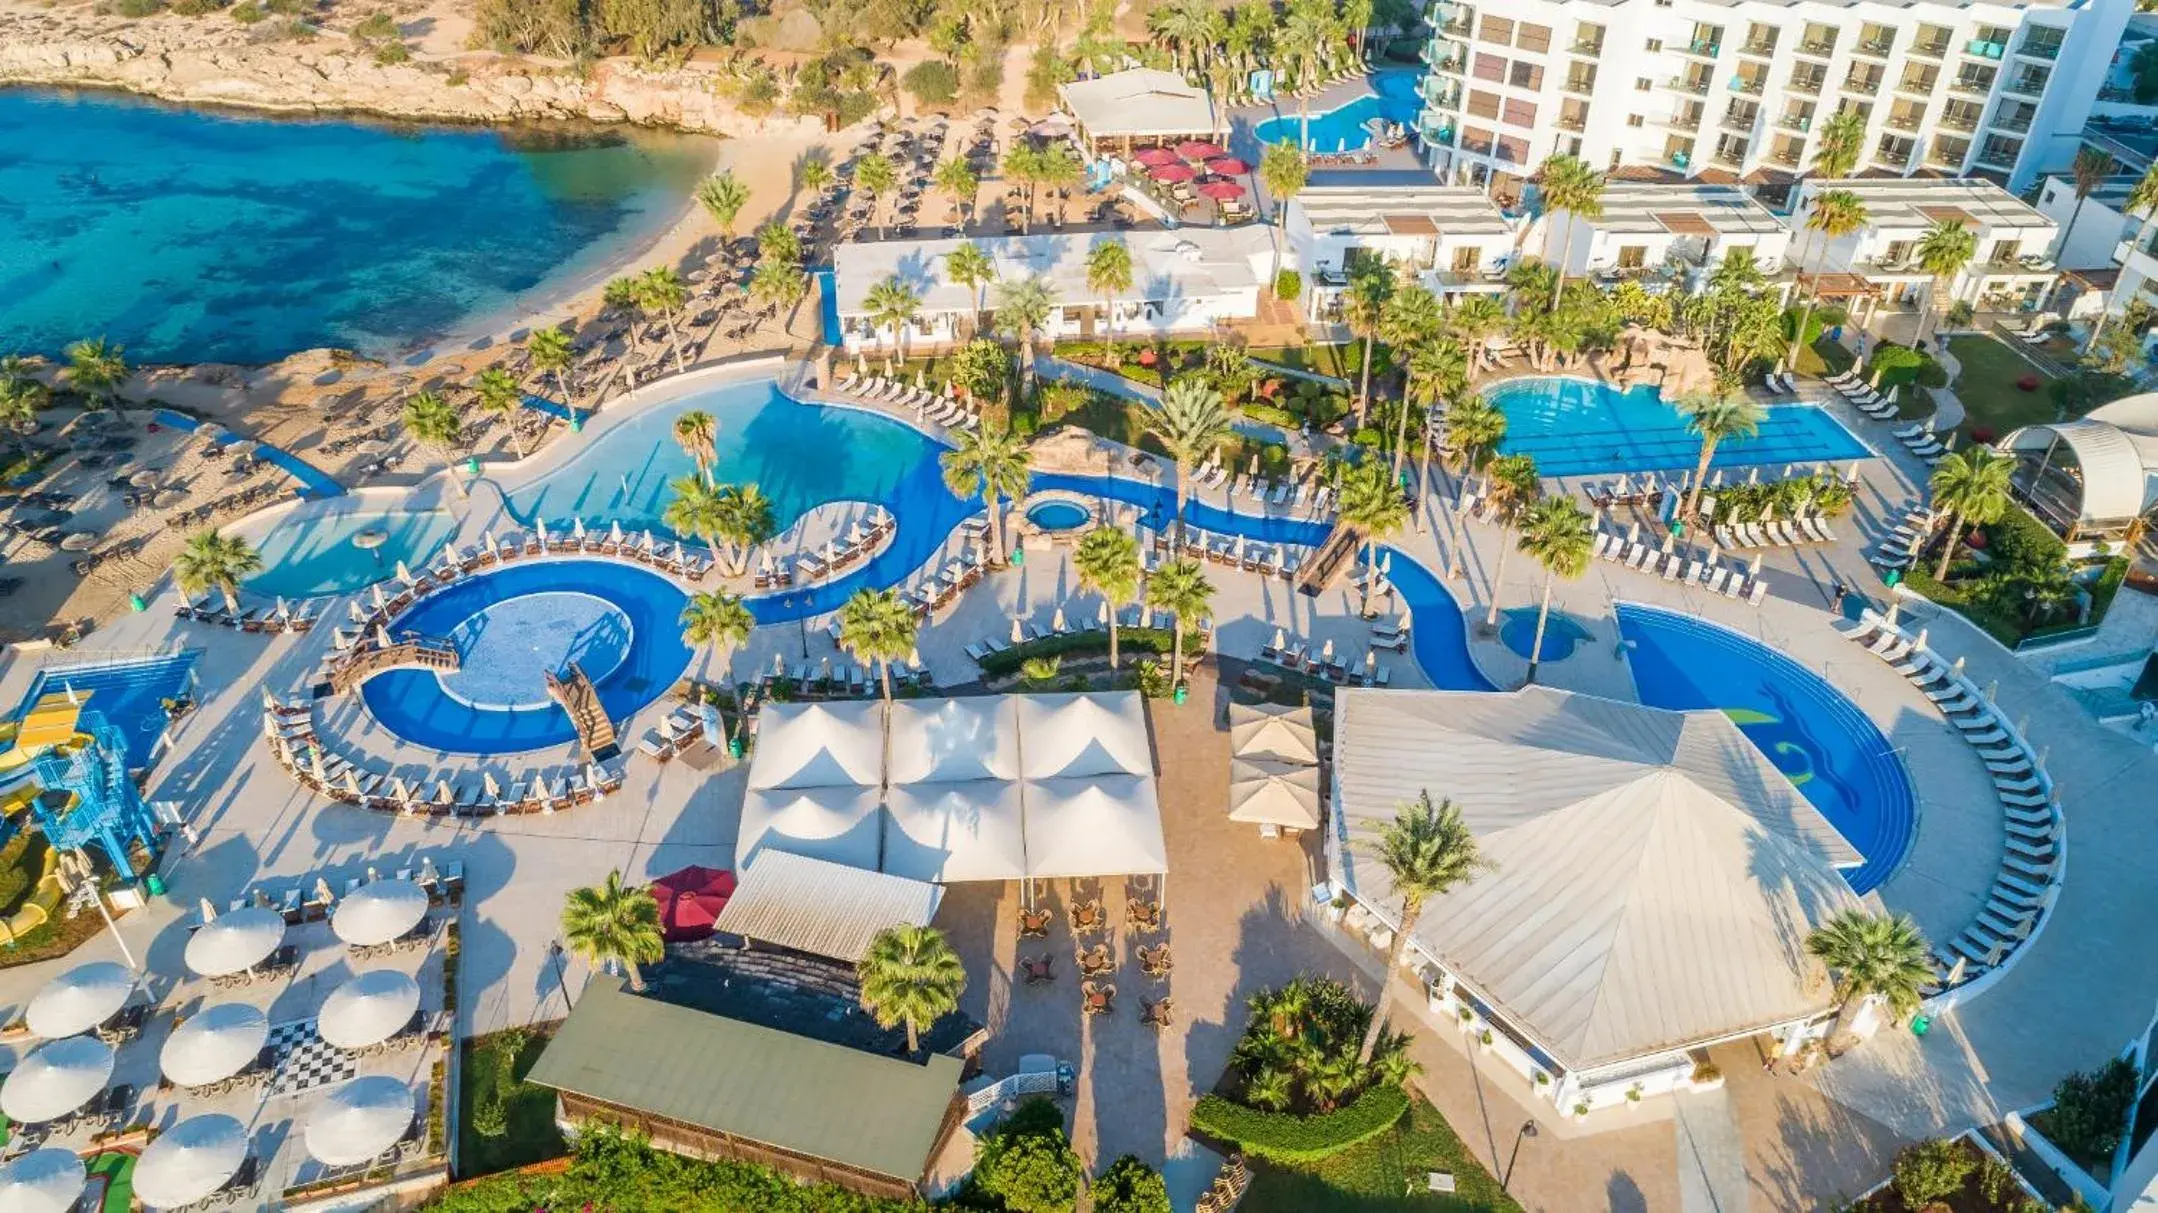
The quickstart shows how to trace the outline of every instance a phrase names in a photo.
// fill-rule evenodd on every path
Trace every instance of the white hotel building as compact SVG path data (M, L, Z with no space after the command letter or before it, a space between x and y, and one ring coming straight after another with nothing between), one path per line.
M2071 160L2135 0L1953 4L1930 0L1902 4L1688 0L1507 0L1506 4L1443 1L1432 8L1422 133L1430 163L1449 183L1487 185L1505 199L1553 152L1577 155L1599 169L1627 169L1763 187L1770 196L1811 163L1825 118L1846 107L1866 114L1861 175L1989 176L2020 193L2046 168L2059 169Z

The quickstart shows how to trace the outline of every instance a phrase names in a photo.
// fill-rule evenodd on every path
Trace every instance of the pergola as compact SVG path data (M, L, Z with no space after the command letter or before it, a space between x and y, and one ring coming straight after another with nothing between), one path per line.
M2013 481L2017 496L2068 543L2121 539L2158 505L2158 393L2145 393L2116 400L2078 419L2023 427L2008 434L1999 446L2018 460Z
M1207 90L1190 85L1180 73L1152 68L1135 68L1059 86L1062 108L1070 117L1089 151L1099 154L1102 140L1114 141L1127 157L1135 146L1173 142L1188 139L1216 140L1222 133L1222 120Z

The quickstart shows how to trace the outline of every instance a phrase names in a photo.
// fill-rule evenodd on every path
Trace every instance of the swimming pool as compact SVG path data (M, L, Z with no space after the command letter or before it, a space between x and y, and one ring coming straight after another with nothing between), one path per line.
M1052 499L1030 506L1026 512L1027 520L1045 531L1068 531L1085 525L1093 515L1086 507L1076 502L1062 499Z
M1375 117L1403 125L1414 125L1422 107L1418 92L1418 73L1411 71L1388 71L1375 73L1367 79L1374 91L1333 110L1309 115L1308 129L1302 115L1291 112L1259 123L1254 135L1264 143L1303 143L1309 150L1319 152L1360 151L1370 143L1370 136L1362 124Z
M1532 455L1542 475L1555 476L1691 471L1700 453L1700 440L1687 430L1686 419L1650 385L1625 391L1591 380L1563 377L1513 379L1483 392L1507 417L1507 432L1499 447L1502 453ZM1870 457L1873 452L1822 409L1808 404L1771 405L1755 437L1726 439L1718 445L1711 467L1725 468L1794 463L1837 462Z
M249 591L297 599L320 595L352 593L393 574L399 560L414 568L435 558L459 522L448 513L429 511L399 512L387 511L289 518L276 524L256 545L264 570L244 582ZM360 548L357 537L370 531L384 536L378 547Z
M362 686L362 701L378 721L402 739L446 752L465 754L515 753L568 742L577 736L566 714L546 696L545 675L576 659L591 679L610 718L618 723L664 694L687 669L693 655L681 638L679 616L687 596L667 578L639 566L608 560L549 559L511 565L455 584L422 600L394 621L391 629L449 638L458 645L466 668L452 673L403 668L375 676Z
M1615 608L1621 636L1627 645L1638 698L1650 706L1674 710L1721 709L1866 860L1862 866L1842 871L1853 891L1864 893L1882 884L1904 860L1915 833L1916 804L1910 778L1899 755L1871 718L1821 677L1785 655L1736 632L1673 612L1623 602Z
M145 767L152 764L153 750L168 721L163 701L187 694L197 653L189 651L143 660L90 663L41 670L14 714L17 719L42 696L72 690L83 699L85 708L97 712L121 733L127 746L129 767Z

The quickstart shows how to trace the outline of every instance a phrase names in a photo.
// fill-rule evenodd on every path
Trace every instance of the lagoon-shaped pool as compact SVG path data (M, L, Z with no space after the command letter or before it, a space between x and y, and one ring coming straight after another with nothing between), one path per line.
M1422 106L1418 91L1418 73L1411 71L1386 71L1373 74L1368 80L1374 91L1333 110L1308 115L1308 119L1290 109L1257 125L1254 134L1264 143L1304 144L1309 151L1327 153L1363 150L1372 140L1364 124L1374 118L1413 127Z

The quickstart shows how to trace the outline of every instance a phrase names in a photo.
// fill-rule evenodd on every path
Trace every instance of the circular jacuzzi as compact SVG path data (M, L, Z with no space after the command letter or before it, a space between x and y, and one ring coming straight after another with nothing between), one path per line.
M1076 530L1084 526L1092 517L1091 511L1084 506L1072 501L1053 499L1039 502L1029 507L1025 515L1028 521L1045 532L1060 532Z
M1019 529L1023 537L1060 541L1074 540L1099 523L1101 515L1093 502L1080 494L1061 490L1048 490L1031 494L1024 500L1021 510L1022 523Z

